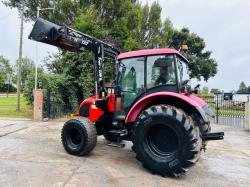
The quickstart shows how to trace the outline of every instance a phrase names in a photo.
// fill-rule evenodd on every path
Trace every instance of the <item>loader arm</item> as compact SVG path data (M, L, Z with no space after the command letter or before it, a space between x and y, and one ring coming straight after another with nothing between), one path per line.
M120 51L116 49L112 46L96 38L81 32L75 30L64 25L60 26L48 21L41 18L38 18L35 23L33 28L29 36L29 39L44 43L58 47L62 49L74 52L92 51L94 53L93 64L94 62L96 89L96 95L100 94L101 92L105 91L104 84L103 66L104 56L109 57L115 59L118 54L120 54Z

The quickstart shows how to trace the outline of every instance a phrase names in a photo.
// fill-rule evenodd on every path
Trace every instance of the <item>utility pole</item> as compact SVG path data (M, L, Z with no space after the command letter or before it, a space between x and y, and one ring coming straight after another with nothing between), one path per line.
M38 42L36 42L35 46L36 44L36 50L35 48L36 52L36 56L35 71L35 86L34 90L37 90L37 86L38 72L37 74L38 66ZM37 20L39 17L40 9L41 8L37 7Z
M37 90L37 85L38 75L38 71L37 73L38 69L38 42L36 42L36 57L35 72L35 90ZM40 11L52 10L54 14L55 6L55 4L53 8L43 8L37 7L37 17L38 19L40 15Z
M22 53L23 37L23 22L24 6L24 2L22 7L21 14L21 19L20 36L19 53L18 67L17 82L17 103L16 110L19 111L20 111L20 99L21 83L21 69L22 57Z

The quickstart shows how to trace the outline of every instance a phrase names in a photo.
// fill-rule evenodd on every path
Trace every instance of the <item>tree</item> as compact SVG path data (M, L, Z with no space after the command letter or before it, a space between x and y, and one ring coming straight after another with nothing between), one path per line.
M4 2L6 6L8 6L12 8L16 8L19 10L21 9L23 5L27 8L24 9L24 16L28 21L33 20L35 20L37 15L37 5L41 8L46 8L51 7L49 8L55 7L55 9L52 13L52 11L42 11L40 12L40 16L44 18L52 21L59 24L63 24L64 23L70 25L74 22L74 19L80 10L81 6L81 0L79 4L79 1L66 0L60 1L62 0L52 0L54 1L48 0L24 0L20 1L12 0L5 0Z
M173 25L171 21L170 21L167 17L163 23L161 31L161 38L163 38L163 40L161 40L160 46L161 48L165 48L168 47L171 42L171 39L173 35L174 31Z
M22 92L24 88L27 80L28 80L28 76L32 74L32 75L36 76L34 75L35 71L35 64L33 60L28 58L29 57L26 57L22 59L21 70L21 90ZM13 72L15 73L14 79L13 77L13 82L16 83L17 81L17 72ZM18 60L17 60L15 65L15 69L17 69L18 64Z
M160 35L160 31L162 23L161 20L161 10L162 10L160 6L157 2L153 2L150 8L148 4L146 4L143 8L143 17L142 30L141 35L143 36L143 40L141 41L144 45L143 44L144 48L158 48L160 43L161 38Z
M13 69L8 59L7 59L2 56L0 56L0 84L4 84L4 83L9 82L9 79L10 81L13 73Z
M21 90L23 90L26 84L28 77L28 76L32 75L36 76L34 75L35 73L35 65L34 61L26 57L22 59L21 72Z
M3 68L3 67L0 63L0 85L3 85L5 82L6 78Z
M239 86L238 93L240 93L247 92L247 88L246 84L242 81Z
M206 81L211 77L215 76L217 72L217 63L211 56L212 52L210 51L205 51L205 47L206 47L204 40L196 34L194 33L190 33L189 29L185 28L184 28L179 31L175 30L171 38L171 40L170 47L174 47L175 49L179 49L182 44L186 44L189 48L187 52L185 53L184 54L190 62L189 66L191 79L192 78L196 78L199 80L202 78Z
M106 8L106 11L103 10L99 11L99 4L97 8L93 5L83 8L77 17L74 27L78 30L104 40L109 43L113 43L118 48L122 48L126 50L139 49L139 44L136 36L140 30L136 27L132 28L140 22L140 14L138 5L132 5L130 1L126 1L125 4L129 7L122 9L117 9L108 3L104 4L102 8ZM58 90L64 90L61 94L63 102L67 104L73 105L77 104L94 93L93 67L92 56L89 52L77 54L76 53L66 52L62 51L60 54L50 56L47 60L46 65L48 69L51 73L56 73L64 76L64 84L58 84ZM107 60L104 67L105 75L105 81L109 82L112 76L112 64ZM124 6L124 1L117 1L117 7ZM128 15L133 15L130 20ZM135 11L130 12L130 8ZM134 26L131 25L133 22Z
M13 74L13 69L8 59L7 59L2 56L0 56L0 86L3 88L1 89L7 92L7 98L8 96L9 90ZM6 86L4 85L7 85L7 87L8 88L4 89Z
M217 94L221 94L222 93L220 89L214 88L212 88L210 92L210 93Z
M42 17L56 23L65 24L85 33L92 35L109 43L124 52L127 51L145 48L154 48L171 46L177 49L185 42L190 46L191 50L186 56L191 58L190 66L191 76L199 78L204 77L205 80L216 74L216 62L210 57L211 52L204 51L205 43L202 38L190 32L188 29L179 31L175 30L170 20L166 19L162 22L161 15L161 6L155 1L151 5L147 4L143 5L138 1L134 0L84 0L76 1L66 0L62 1L56 0L55 5L56 9L53 14L49 11L42 11L41 14ZM85 98L94 93L93 69L92 58L89 52L79 54L61 51L59 54L51 55L47 58L46 66L52 75L45 77L43 84L43 89L52 89L56 88L58 94L55 93L60 100L65 103L75 105L74 103L80 102ZM25 16L27 20L36 20L36 8L38 4L40 8L48 7L53 7L52 1L42 0L25 0ZM110 80L112 75L112 69L110 61L107 60L104 65L106 82ZM22 1L6 0L6 5L12 7L20 8ZM29 80L32 80L30 76Z
M24 81L22 76L21 80L23 81L22 84L22 91L24 95L24 96L30 105L32 105L34 100L33 94L35 83L35 73L34 68L30 69L26 67L25 70L20 70L24 72L29 72L25 75L25 79ZM44 71L43 67L38 67L38 71L37 88L40 89L45 89L47 86L47 79L49 79L50 75L44 72ZM33 61L27 60L27 63L26 65L29 66L27 64L32 63L30 64L33 68L34 66L34 65ZM61 80L63 80L62 78Z
M45 64L48 68L49 72L59 74L57 75L62 75L64 78L63 84L59 85L58 90L63 90L63 93L62 93L64 100L69 105L71 100L77 103L81 102L83 99L88 97L94 93L94 83L93 74L94 70L93 63L90 59L91 55L90 53L81 53L77 55L75 55L75 53L70 52L66 52L63 56L56 59L50 59L55 63L49 63L49 61ZM58 63L60 67L60 68L57 67ZM51 64L55 64L52 67ZM82 60L82 59L86 59L87 60Z

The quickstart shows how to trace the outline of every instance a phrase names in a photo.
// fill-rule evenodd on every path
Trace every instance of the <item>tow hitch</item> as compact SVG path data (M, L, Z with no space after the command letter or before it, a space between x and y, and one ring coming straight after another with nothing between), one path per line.
M220 140L224 139L224 132L216 132L214 133L207 133L202 135L202 139L205 141L216 140Z

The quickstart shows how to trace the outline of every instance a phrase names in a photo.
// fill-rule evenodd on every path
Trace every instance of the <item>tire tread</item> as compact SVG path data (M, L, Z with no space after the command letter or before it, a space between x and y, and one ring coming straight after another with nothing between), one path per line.
M96 128L88 119L83 117L78 117L80 118L72 119L68 120L64 125L61 132L61 139L64 149L70 154L76 155L79 156L87 155L93 150L96 145L97 141L97 133ZM66 138L65 136L65 132L67 129L68 125L73 125L71 124L76 124L80 126L81 128L81 129L86 137L85 140L86 141L84 147L83 145L77 153L71 151L64 139Z
M156 173L163 176L172 176L176 177L180 176L186 172L187 172L189 168L195 164L199 160L200 152L200 144L201 140L200 136L199 131L197 131L198 128L193 121L191 117L187 115L184 111L178 108L168 105L155 105L143 111L136 121L133 132L133 137L132 139L137 160L139 160L145 168L149 170L153 173ZM188 151L183 160L181 164L178 164L178 167L171 168L170 170L165 168L160 165L155 164L151 164L147 161L143 155L137 148L137 143L135 136L137 136L136 132L143 123L143 120L148 117L161 116L173 118L179 122L177 123L183 125L182 129L184 129L185 136L187 140L186 147Z

